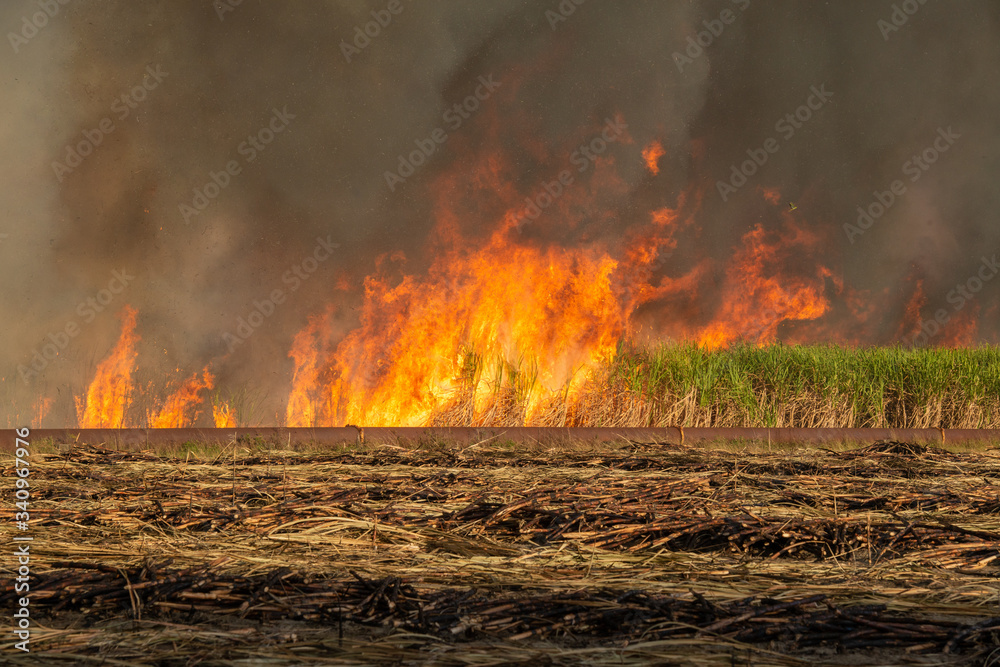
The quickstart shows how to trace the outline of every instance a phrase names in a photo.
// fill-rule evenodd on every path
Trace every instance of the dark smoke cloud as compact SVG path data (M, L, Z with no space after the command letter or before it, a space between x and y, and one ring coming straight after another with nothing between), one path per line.
M212 363L222 385L258 389L270 397L262 411L266 422L281 414L290 379L289 344L310 315L332 302L345 332L354 324L362 280L381 253L405 249L408 271L418 271L432 259L437 178L458 171L475 152L500 149L517 160L516 188L527 197L567 165L569 152L616 113L626 120L633 143L609 149L622 184L568 230L538 225L528 236L569 242L584 234L614 243L624 231L692 187L703 193L699 230L680 246L667 271L683 271L704 255L726 258L749 226L763 220L757 186L777 189L800 204L830 241L824 260L842 268L847 283L876 295L889 288L896 311L908 295L907 276L924 276L931 307L943 307L948 289L974 274L981 254L1000 251L996 117L1000 100L1000 8L995 2L927 3L886 41L876 22L891 17L892 3L856 0L826 3L744 1L607 3L590 0L552 26L560 3L524 0L461 4L403 2L403 11L348 64L341 48L384 2L244 1L221 19L211 1L147 2L73 0L15 55L12 49L1 59L5 189L0 298L7 322L1 339L9 419L24 419L38 394L56 398L50 424L73 424L72 402L118 334L117 311L127 302L138 308L144 376L159 384ZM442 123L442 113L490 74L502 82L500 93L467 121L405 184L390 192L383 175ZM951 126L962 138L865 234L850 244L842 226L900 175L901 164L933 142L937 128ZM811 86L825 84L835 95L740 191L722 203L714 184L776 132L774 123L803 103ZM327 237L341 247L232 355L222 337L275 289L288 287L282 277ZM24 383L15 369L72 320L82 331L40 375ZM116 129L60 183L50 165L108 116ZM235 159L243 171L198 215L186 222L177 208ZM490 228L508 203L457 191L469 235ZM738 17L681 73L673 57L726 8ZM296 117L250 165L237 147L285 108ZM83 322L76 305L107 287L116 269L136 277L93 322ZM111 110L116 99L142 82L149 66L169 73L123 121ZM638 150L655 137L666 147L661 177L652 180L644 171ZM39 5L18 1L0 8L0 26L15 32ZM899 323L889 317L871 342L886 342ZM978 297L984 311L995 301L998 286L990 283ZM982 326L995 333L997 316Z

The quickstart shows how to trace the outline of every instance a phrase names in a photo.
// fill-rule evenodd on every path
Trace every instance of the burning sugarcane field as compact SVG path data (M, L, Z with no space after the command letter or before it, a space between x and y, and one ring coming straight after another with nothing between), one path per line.
M995 2L741 0L416 2L404 0L149 0L12 0L0 8L10 50L1 60L6 222L0 227L2 527L0 606L10 619L0 663L14 665L921 665L1000 665L1000 187L1000 6Z

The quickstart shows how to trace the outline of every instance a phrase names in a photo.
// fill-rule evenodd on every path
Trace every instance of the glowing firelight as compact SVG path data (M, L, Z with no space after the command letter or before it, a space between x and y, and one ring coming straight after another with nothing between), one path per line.
M700 196L696 191L680 196L677 207L652 210L647 223L630 227L613 250L607 243L541 244L519 235L518 214L523 198L509 181L502 157L483 152L437 183L440 194L434 235L438 242L434 260L425 273L392 277L384 257L377 272L366 278L359 326L342 337L335 334L330 311L312 318L296 337L289 355L294 361L294 378L285 418L288 426L329 426L346 424L421 426L460 410L462 423L483 424L498 418L498 401L508 394L523 412L502 415L503 423L530 424L546 421L544 411L557 393L570 405L589 372L613 356L619 343L630 335L633 314L643 305L665 298L692 300L707 272L706 262L697 263L680 277L663 271L681 230L696 228ZM785 215L783 229L752 228L726 269L722 306L707 323L699 325L681 316L667 323L680 335L712 349L744 338L759 343L774 341L781 322L816 319L828 310L823 284L830 271L817 263L807 275L784 271L790 259L818 249L821 241ZM459 233L463 212L448 193L464 190L470 182L509 201L509 209L487 226L490 231L473 242ZM567 190L556 204L564 212L622 187L609 163L599 166L588 186ZM664 148L656 141L641 152L648 168L655 174ZM545 215L555 224L574 224L552 210ZM777 191L768 191L763 198L774 205ZM761 322L760 311L771 312L769 320Z
M290 356L295 359L295 374L286 423L295 427L350 423L386 424L423 424L457 390L464 350L472 350L483 359L516 359L526 353L538 364L537 382L550 389L563 385L576 370L610 356L625 330L625 317L610 278L618 263L605 255L581 250L539 249L511 244L505 231L497 231L481 249L444 254L425 277L408 276L394 286L384 278L372 275L365 281L366 297L360 327L346 336L326 359L319 351L333 339L328 317L314 318L295 340Z
M741 340L761 344L775 341L779 324L786 321L817 319L829 309L829 302L824 294L824 278L827 270L820 265L813 276L796 276L782 271L791 256L817 246L820 239L800 229L786 228L779 233L769 235L759 224L744 235L743 246L732 259L726 273L727 280L723 288L723 305L713 322L697 336L699 344L711 350Z
M200 379L196 374L187 379L178 389L168 396L159 412L149 419L149 427L154 428L180 428L196 420L200 412L198 408L201 402L201 391L213 389L214 379L206 367Z
M52 398L40 398L33 407L33 417L35 425L40 425L52 408L54 402Z
M902 339L913 336L920 332L921 328L921 313L928 300L924 287L924 280L918 277L915 282L913 290L905 306L902 320L896 333L896 337Z
M648 169L654 175L659 173L658 159L666 153L659 141L654 141L642 150L642 155Z
M294 336L289 354L294 366L284 423L293 427L358 425L411 426L438 424L568 424L589 373L614 356L619 345L633 334L641 313L655 336L692 341L709 350L742 342L761 346L778 340L850 339L851 333L828 330L823 319L836 306L862 331L877 307L866 294L855 292L828 264L827 238L773 187L756 187L757 195L773 209L770 219L750 225L726 258L695 250L671 260L681 241L695 243L702 233L701 200L705 192L692 185L670 206L649 210L645 224L631 224L611 238L599 231L575 236L571 244L559 241L602 201L620 201L629 192L608 156L594 162L592 177L565 189L525 228L521 215L531 184L515 185L517 170L502 151L486 151L478 144L453 169L438 176L432 188L435 199L431 263L418 272L403 273L406 258L402 250L381 256L365 280L358 326L344 334L330 303ZM136 357L135 310L124 308L120 341L98 367L85 399L76 399L80 427L122 427L132 396L132 374ZM191 425L215 380L207 368L187 379L148 420L154 429ZM934 344L967 344L976 337L978 311L968 310ZM927 299L918 280L898 334L913 333ZM217 396L210 403L215 427L236 427L236 410ZM666 150L655 140L641 150L646 168L655 176ZM344 276L329 284L332 291L348 289Z
M122 323L122 330L118 341L107 357L98 364L94 378L89 386L85 397L75 397L79 424L80 428L118 428L125 427L125 414L133 398L133 388L132 374L134 370L137 353L136 348L139 338L135 333L137 311L126 304L119 317Z
M227 402L218 402L213 405L213 420L216 428L235 428L237 425L235 412Z

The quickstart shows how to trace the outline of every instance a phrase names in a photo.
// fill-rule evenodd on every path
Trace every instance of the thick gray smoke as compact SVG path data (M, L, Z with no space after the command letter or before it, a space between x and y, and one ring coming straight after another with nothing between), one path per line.
M701 193L699 221L662 272L679 274L704 257L716 257L717 279L744 232L767 217L760 188L778 189L826 238L822 260L843 275L846 284L887 306L866 342L891 342L916 277L925 280L925 317L956 306L948 291L967 282L1000 247L997 130L1000 88L1000 6L987 0L962 3L841 1L831 3L748 0L613 3L596 0L511 0L486 3L234 0L6 2L0 12L8 50L0 60L3 82L3 222L0 232L3 380L9 424L25 423L39 396L55 399L45 425L74 425L73 402L119 334L118 312L128 303L139 311L140 378L155 396L169 379L181 379L210 363L221 387L257 390L265 397L259 418L281 424L292 367L287 355L294 334L330 303L344 332L356 323L363 282L380 254L405 250L407 272L420 272L434 256L432 230L442 195L469 202L459 223L466 237L491 229L504 208L485 193L441 192L441 174L455 174L478 151L500 151L516 160L512 185L523 199L570 165L571 151L617 115L627 124L627 136L607 149L620 182L569 225L526 228L526 239L604 238L611 244L656 207L673 205L684 190ZM981 337L995 338L997 283L990 280L961 307L978 312ZM861 234L848 229L898 179L905 191ZM939 129L957 136L926 170L906 172L905 163L934 145ZM459 122L445 114L492 77L500 86ZM407 177L398 159L420 149L440 127L448 137ZM659 177L647 174L639 150L655 138L665 146ZM738 187L731 171L766 147L778 148ZM778 123L812 99L815 107L806 121ZM699 313L711 313L719 298L708 281ZM651 327L660 321L655 303L642 314Z

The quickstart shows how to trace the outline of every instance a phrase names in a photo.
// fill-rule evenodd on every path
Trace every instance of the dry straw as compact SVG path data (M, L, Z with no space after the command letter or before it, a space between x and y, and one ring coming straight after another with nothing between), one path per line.
M803 664L840 647L863 662L984 660L1000 641L997 576L1000 571L1000 457L992 451L956 452L889 442L854 451L714 451L623 442L573 445L554 450L492 442L464 450L433 442L407 447L354 446L340 451L294 452L270 448L193 449L175 458L81 446L38 458L33 473L32 614L38 621L31 658L54 664L286 664L335 659L344 664L644 664L682 661L689 664ZM0 604L13 605L12 578L6 577Z

